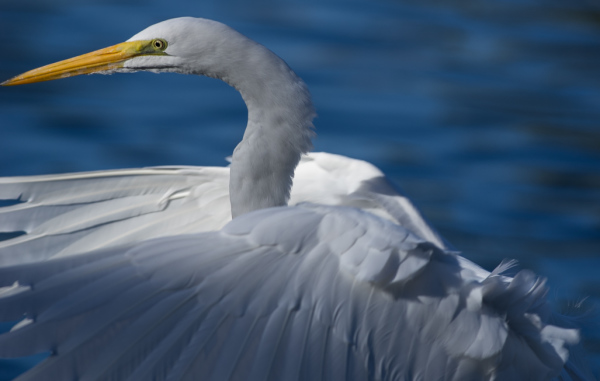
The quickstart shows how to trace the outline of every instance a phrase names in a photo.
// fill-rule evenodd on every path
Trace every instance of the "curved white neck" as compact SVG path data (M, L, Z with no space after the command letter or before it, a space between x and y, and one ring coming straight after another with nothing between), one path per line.
M251 211L270 207L286 205L289 198L293 175L302 153L306 153L312 148L311 138L314 133L312 121L315 115L309 93L303 81L276 55L261 45L252 42L240 55L242 59L236 63L236 69L220 77L240 92L248 108L248 122L243 138L234 151L230 168L230 199L233 218Z
M289 198L293 174L302 154L310 151L313 132L312 120L315 115L307 88L286 63L269 50L225 25L211 20L185 17L165 21L150 27L132 37L131 41L154 39L161 35L169 42L164 55L143 55L127 61L123 67L124 71L146 70L203 75L221 79L238 90L241 94L248 108L248 123L243 139L235 149L230 169L230 198L233 217L258 209L286 205Z

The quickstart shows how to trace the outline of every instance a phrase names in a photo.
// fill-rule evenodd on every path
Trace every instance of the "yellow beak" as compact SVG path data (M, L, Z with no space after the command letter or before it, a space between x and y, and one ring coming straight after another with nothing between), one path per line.
M115 69L122 68L127 60L140 55L164 55L163 51L157 51L153 46L152 41L133 41L122 43L72 58L38 68L27 72L1 83L2 86L9 86L33 83L57 79Z

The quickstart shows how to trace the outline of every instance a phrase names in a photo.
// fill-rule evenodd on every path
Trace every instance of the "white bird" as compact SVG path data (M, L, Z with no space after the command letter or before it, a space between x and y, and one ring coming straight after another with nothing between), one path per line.
M0 242L0 320L19 321L8 333L0 334L0 357L11 358L49 351L50 356L17 380L497 380L594 379L582 360L577 355L578 329L565 318L553 312L547 302L545 281L524 270L511 277L502 273L511 265L501 264L492 274L452 252L407 200L390 186L381 172L368 163L330 154L306 154L311 147L314 111L307 88L283 60L264 47L219 22L194 18L177 18L153 25L121 44L33 70L3 83L14 85L98 72L130 72L140 70L203 75L222 79L240 92L248 108L248 122L244 137L234 151L230 168L167 167L0 179L0 199L15 199L15 204L0 208L0 230L15 236Z

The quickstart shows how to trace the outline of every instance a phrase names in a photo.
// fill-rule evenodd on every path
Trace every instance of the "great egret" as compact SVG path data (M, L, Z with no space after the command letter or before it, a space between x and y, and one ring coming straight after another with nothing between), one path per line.
M27 380L430 380L592 379L581 359L568 353L579 340L578 331L567 320L552 312L546 301L545 282L526 270L512 277L502 274L510 265L500 265L492 274L450 251L409 202L390 187L380 171L366 163L328 154L309 154L299 164L290 201L313 201L287 207L294 170L311 145L313 108L306 86L278 56L219 22L182 17L153 25L121 44L33 70L3 83L14 85L98 72L165 71L217 77L239 90L249 110L245 136L233 153L230 170L217 168L169 167L63 175L0 179L0 199L18 199L22 202L0 209L0 229L24 234L0 243L0 319L21 321L0 337L0 356L7 357L50 351L50 357L18 379ZM229 210L226 190L229 175Z

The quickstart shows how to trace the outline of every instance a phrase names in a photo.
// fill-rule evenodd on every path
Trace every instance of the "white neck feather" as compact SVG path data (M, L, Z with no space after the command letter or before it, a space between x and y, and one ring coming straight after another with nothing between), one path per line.
M230 169L230 198L233 217L258 209L286 205L289 198L293 174L302 154L310 151L313 132L312 121L315 115L308 90L302 80L278 57L268 49L223 24L211 20L190 18L180 18L165 21L150 27L134 36L130 40L145 40L162 37L169 41L165 56L139 56L127 62L123 70L172 71L187 74L205 75L223 80L240 92L248 108L248 123L243 139L235 149Z
M237 61L236 68L221 78L234 87L240 92L248 108L248 122L243 139L234 150L230 171L230 199L233 218L251 211L270 207L286 205L289 198L293 175L302 153L308 152L312 147L311 138L314 133L312 121L315 115L309 93L303 81L276 55L261 45L254 43L245 45L246 51L240 53L240 61Z

